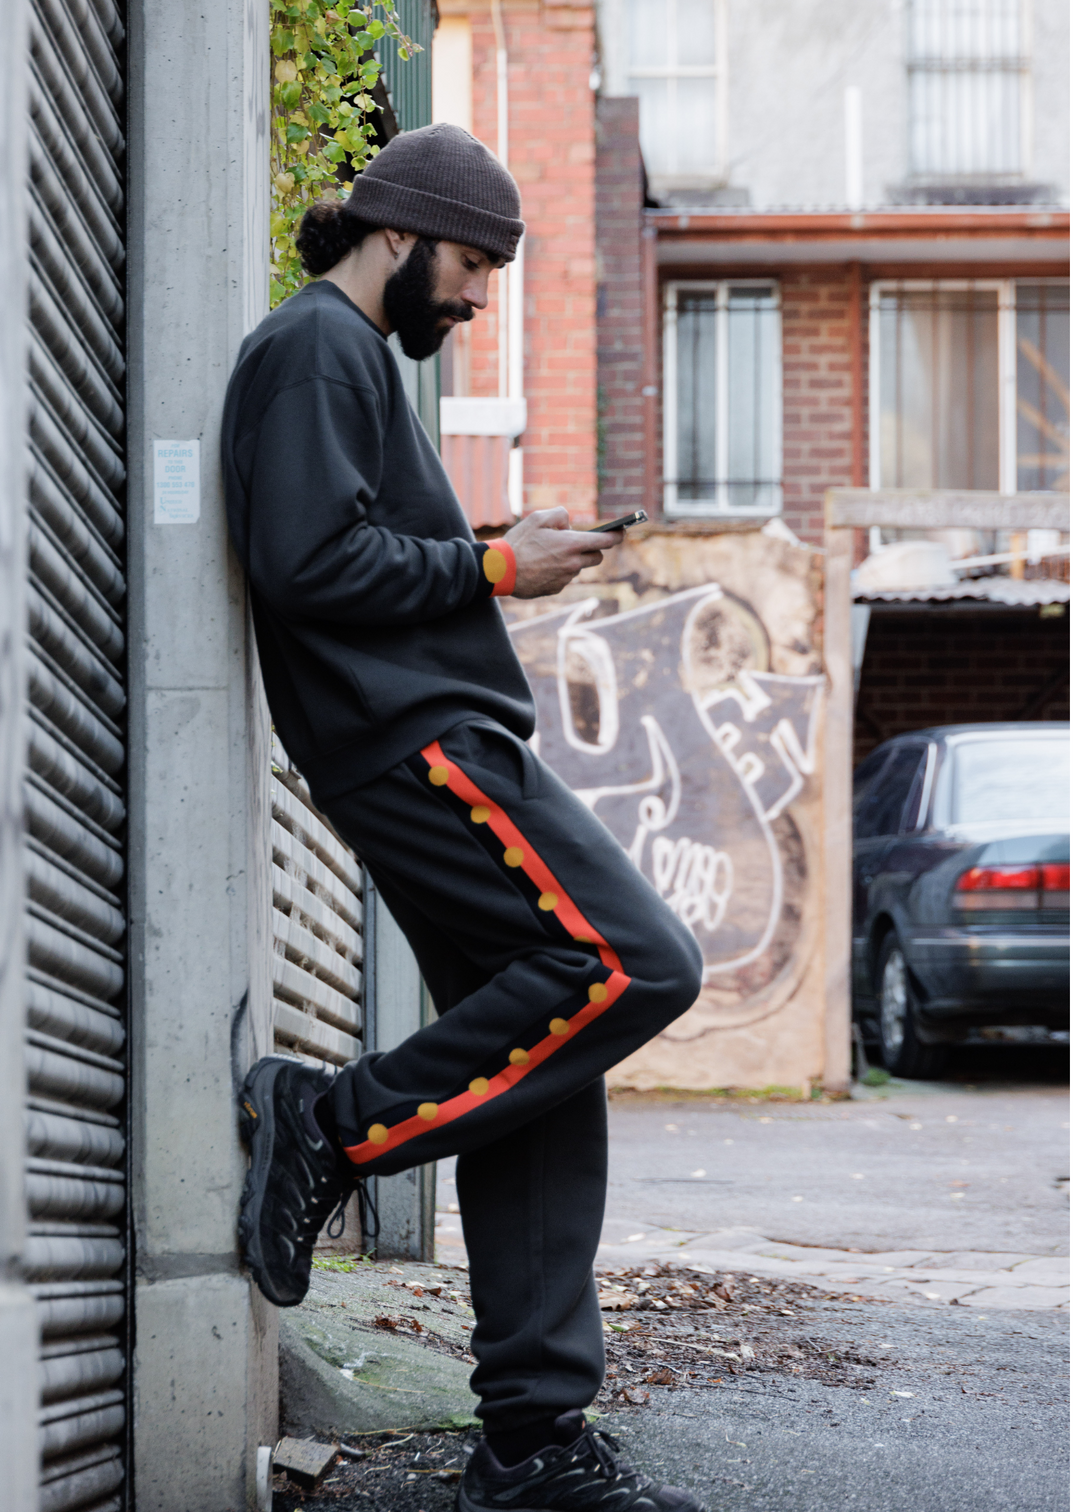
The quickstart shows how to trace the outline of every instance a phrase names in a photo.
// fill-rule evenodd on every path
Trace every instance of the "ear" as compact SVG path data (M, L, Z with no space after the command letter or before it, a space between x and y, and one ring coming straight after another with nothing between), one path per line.
M400 261L403 257L407 257L417 239L416 234L402 232L389 228L383 228L383 234L386 238L393 258L395 262Z

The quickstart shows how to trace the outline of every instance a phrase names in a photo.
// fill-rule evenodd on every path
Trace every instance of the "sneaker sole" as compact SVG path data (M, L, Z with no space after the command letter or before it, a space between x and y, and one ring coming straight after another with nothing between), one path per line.
M251 1162L243 1187L238 1227L243 1263L250 1269L253 1279L266 1299L278 1307L294 1305L301 1299L277 1297L267 1285L260 1239L260 1220L267 1179L272 1161L275 1135L274 1086L281 1068L292 1063L287 1057L264 1057L248 1072L240 1096L240 1134L250 1152Z
M506 1509L474 1501L459 1487L457 1499L455 1506L455 1512L505 1512ZM560 1509L541 1507L529 1507L526 1512L560 1512Z

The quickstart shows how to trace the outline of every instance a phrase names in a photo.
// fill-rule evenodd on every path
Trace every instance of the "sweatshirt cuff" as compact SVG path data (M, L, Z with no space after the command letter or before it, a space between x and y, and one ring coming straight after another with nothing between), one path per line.
M512 595L516 580L516 558L512 547L500 538L489 541L474 543L473 548L477 555L480 574L476 597L480 598Z

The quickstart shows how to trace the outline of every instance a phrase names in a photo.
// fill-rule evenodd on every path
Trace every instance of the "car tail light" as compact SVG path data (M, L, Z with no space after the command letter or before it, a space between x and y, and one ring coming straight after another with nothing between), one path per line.
M997 891L1005 889L1037 889L1040 885L1040 866L1030 865L1026 866L1003 866L992 868L972 868L962 874L957 883L957 890L961 892Z
M1067 907L1070 882L1070 863L1047 863L1040 865L1033 864L970 868L961 874L956 883L954 903L958 908L966 910L1007 910L1034 909L1041 906L1056 908Z

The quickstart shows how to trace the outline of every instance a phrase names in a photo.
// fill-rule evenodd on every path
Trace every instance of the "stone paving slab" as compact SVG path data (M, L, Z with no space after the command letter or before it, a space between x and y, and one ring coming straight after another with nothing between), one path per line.
M599 1246L597 1266L638 1265L656 1260L679 1265L707 1265L717 1271L747 1271L806 1283L823 1290L894 1300L899 1296L927 1306L947 1304L1025 1310L1068 1309L1069 1263L1067 1257L1026 1255L1018 1252L993 1252L908 1250L862 1253L774 1241L745 1228L732 1228L699 1235L647 1225L615 1242L609 1238ZM464 1263L460 1219L457 1214L439 1213L436 1234L439 1257L446 1263Z

